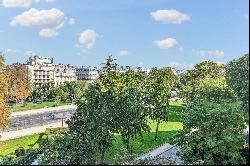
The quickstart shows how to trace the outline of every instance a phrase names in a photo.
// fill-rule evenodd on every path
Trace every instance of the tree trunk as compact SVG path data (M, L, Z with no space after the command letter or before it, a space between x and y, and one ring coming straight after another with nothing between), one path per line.
M158 138L158 129L160 121L158 119L157 123L155 136L155 140L159 139Z

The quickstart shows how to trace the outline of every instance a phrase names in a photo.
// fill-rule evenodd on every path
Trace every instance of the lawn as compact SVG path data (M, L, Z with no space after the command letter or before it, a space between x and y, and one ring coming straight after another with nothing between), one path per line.
M42 138L43 134L34 134L36 135L26 136L22 137L5 141L0 141L0 156L3 155L3 156L14 152L18 147L22 147L26 148L33 147L36 143L38 140Z
M72 103L66 103L62 102L55 104L55 102L43 102L41 103L30 103L22 104L18 104L10 106L9 107L10 111L13 112L22 111L27 110L38 109L46 107L50 107L59 106L70 104Z
M178 130L182 129L182 119L183 107L181 102L176 102L171 104L170 108L169 117L169 121L167 122L162 122L159 126L159 137L157 141L154 140L156 124L157 123L150 120L147 122L149 123L152 130L148 133L144 133L142 136L138 136L132 141L131 141L133 149L133 153L136 154L141 154L147 152L164 143L169 142L170 139L177 131ZM28 136L15 139L6 141L0 142L0 155L5 155L15 151L15 149L21 146L21 147L28 148L29 146L33 146L39 139L41 139L42 134L35 134L37 135ZM109 163L113 163L113 159L116 154L122 154L122 143L121 136L116 134L115 138L114 145L107 155L107 158Z

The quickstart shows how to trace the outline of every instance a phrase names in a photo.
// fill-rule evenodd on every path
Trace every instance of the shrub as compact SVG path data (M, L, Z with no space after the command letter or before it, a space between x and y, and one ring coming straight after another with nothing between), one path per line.
M20 147L15 150L15 155L18 157L23 156L25 153L25 149L22 147Z

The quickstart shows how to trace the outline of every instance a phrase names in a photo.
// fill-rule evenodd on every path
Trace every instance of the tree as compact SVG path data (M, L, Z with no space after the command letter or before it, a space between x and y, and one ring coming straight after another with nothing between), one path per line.
M205 61L195 65L193 70L188 70L180 79L181 84L180 87L180 94L183 98L185 100L188 102L192 102L207 98L213 99L212 98L216 100L219 94L220 99L221 99L231 95L232 94L232 90L226 85L225 80L225 65L220 65L212 61ZM223 94L215 92L218 88ZM227 93L223 92L225 90L230 93L224 96L223 95ZM206 90L208 90L210 94L207 94ZM210 83L208 82L211 81Z
M6 67L4 63L4 58L2 53L0 51L0 130L2 130L4 128L9 124L8 117L10 113L9 114L7 103L8 83L9 78L8 74L6 70Z
M102 66L103 72L110 74L112 72L116 72L116 69L118 65L115 63L113 62L117 60L115 59L113 59L111 54L106 60L106 63L101 63L105 65L104 66L103 68Z
M167 121L168 119L168 114L169 100L171 96L171 92L174 88L177 82L177 78L173 72L170 68L163 68L161 69L153 68L150 74L149 82L150 104L149 106L153 108L152 110L152 114L150 115L151 119L156 121L157 122L156 129L155 140L157 140L158 136L158 128L161 121Z
M68 99L69 97L70 101L73 101L78 98L82 96L84 91L87 86L87 83L85 82L81 82L73 81L71 82L66 82L64 86L63 87L64 92L68 94Z
M70 134L68 132L64 133L61 133L49 135L47 139L44 139L40 141L39 148L38 163L44 165L94 165L95 163L95 148L93 142L94 141L87 138L89 137L79 137L78 138L79 134L73 135L75 134Z
M236 101L236 97L234 91L228 86L224 77L220 77L222 78L212 78L198 79L192 82L190 82L184 86L181 87L181 96L186 99L186 100L188 103L193 102L199 102L203 100L207 100L219 103L226 100Z
M112 115L111 110L107 108L107 97L108 93L103 89L103 85L97 82L95 82L89 86L88 90L83 95L81 99L77 101L78 108L77 108L76 112L67 123L68 123L68 131L63 134L54 135L50 136L40 144L42 154L39 158L41 164L72 164L87 165L92 164L104 163L105 155L107 151L112 145L114 135L114 131L112 128Z
M44 91L42 88L38 87L34 87L31 93L31 97L33 101L38 101L38 100L42 101L46 96L45 92L45 88Z
M206 101L202 101L202 102L189 105L184 115L183 130L179 131L175 137L175 142L180 146L181 150L179 155L186 164L202 163L206 165L232 165L245 164L245 160L241 155L240 151L243 147L244 140L243 133L243 129L245 128L243 115L241 111L239 111L238 105L234 103L223 103L219 104Z
M50 97L56 101L59 101L66 100L67 97L67 93L64 91L63 87L56 87L52 89L51 89L50 93Z
M150 107L148 107L148 99L149 93L147 90L147 75L142 72L137 72L130 70L124 73L122 73L116 70L117 64L114 64L115 58L114 60L110 55L105 64L104 70L100 74L99 80L104 86L108 94L107 98L108 108L112 110L113 117L112 121L115 134L116 133L120 133L124 144L129 151L132 152L132 148L130 145L130 141L139 134L140 136L144 132L150 130L147 120L150 113Z
M130 147L130 140L138 135L142 135L143 132L150 131L150 128L147 122L148 117L151 112L151 108L148 105L148 99L149 93L145 87L147 82L146 79L146 75L143 73L137 73L133 71L129 71L120 75L121 79L120 85L124 85L123 89L117 90L113 89L115 96L113 101L116 114L117 118L115 118L117 125L116 125L118 133L120 133L124 144L125 144L128 150L132 151L132 147Z
M226 71L226 79L229 86L230 87L235 91L238 97L242 102L242 108L247 114L249 111L249 54L247 54L242 57L236 60L231 61L227 66Z
M26 99L30 94L31 89L30 87L30 83L28 79L27 72L25 68L26 67L21 64L17 63L9 66L8 67L10 77L9 82L9 93L8 91L9 96L9 100L15 101L15 103L26 100Z
M108 92L103 89L103 85L97 82L91 84L88 89L84 94L77 104L78 108L73 116L69 122L69 127L70 133L77 137L77 139L81 138L86 140L84 141L90 143L93 149L94 156L99 156L96 154L100 154L100 163L104 164L105 155L108 149L112 146L112 142L114 138L114 132L112 122L112 112L111 114L112 109L109 109L108 104Z
M200 63L195 65L193 70L189 70L182 76L180 80L183 85L185 85L198 79L213 78L220 78L225 76L225 65L220 65L212 61L204 61Z

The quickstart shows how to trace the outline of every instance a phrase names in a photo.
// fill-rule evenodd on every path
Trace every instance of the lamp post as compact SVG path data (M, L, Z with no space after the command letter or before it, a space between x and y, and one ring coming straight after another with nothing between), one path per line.
M64 114L64 112L61 119L62 121L62 128L63 126Z

